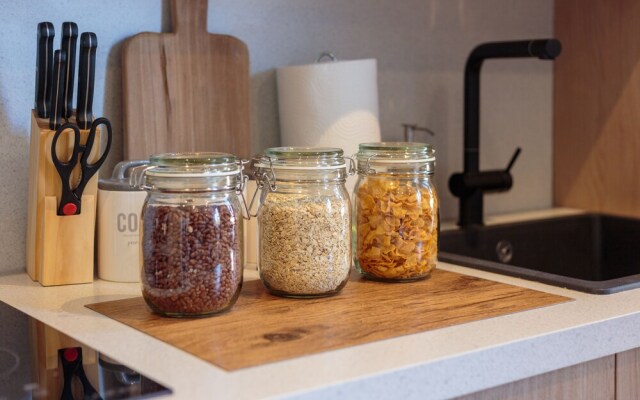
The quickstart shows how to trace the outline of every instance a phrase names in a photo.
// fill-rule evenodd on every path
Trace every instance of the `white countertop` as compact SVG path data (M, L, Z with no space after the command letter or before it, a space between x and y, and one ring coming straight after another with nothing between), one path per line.
M154 379L172 389L174 399L239 399L277 397L324 399L342 396L351 399L404 398L408 399L447 398L470 393L630 349L640 347L640 289L602 296L588 294L439 262L438 268L569 297L575 301L396 338L230 372L221 369L149 336L85 308L86 304L139 296L139 284L113 283L99 280L92 284L41 288L24 273L0 276L0 300L28 314ZM524 218L550 214L545 212L521 214ZM257 279L256 271L247 271L245 279ZM251 329L251 322L247 320L246 329Z

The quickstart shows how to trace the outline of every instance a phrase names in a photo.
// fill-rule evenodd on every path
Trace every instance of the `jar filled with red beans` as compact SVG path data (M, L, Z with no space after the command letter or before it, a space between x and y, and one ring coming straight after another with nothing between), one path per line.
M142 292L144 299L153 312L164 316L181 317L205 316L229 310L238 298L242 284L243 274L242 235L243 202L241 198L244 182L243 163L234 156L224 153L168 153L151 156L149 166L133 174L133 185L146 189L148 193L141 215L141 272Z

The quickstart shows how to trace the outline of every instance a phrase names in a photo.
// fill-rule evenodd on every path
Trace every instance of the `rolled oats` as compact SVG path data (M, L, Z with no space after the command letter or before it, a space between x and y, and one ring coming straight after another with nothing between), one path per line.
M337 293L346 283L350 271L351 261L351 232L349 200L340 196L324 195L316 196L269 193L260 211L259 220L261 234L260 241L260 274L265 285L274 293L302 297Z

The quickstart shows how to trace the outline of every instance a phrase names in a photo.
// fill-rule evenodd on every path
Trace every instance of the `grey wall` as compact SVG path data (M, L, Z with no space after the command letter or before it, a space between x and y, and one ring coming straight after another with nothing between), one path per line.
M427 126L437 132L437 137L428 139L437 149L437 177L443 217L453 219L458 203L449 195L446 184L449 175L462 167L462 74L466 57L475 44L486 41L552 36L553 30L553 0L209 0L208 31L236 35L248 44L251 57L252 89L252 135L254 152L279 143L275 66L312 63L320 52L330 49L342 59L377 58L381 125L384 139L401 139L401 123L408 122ZM54 22L58 30L63 21L76 21L81 31L95 31L99 38L95 105L96 115L108 116L114 124L115 142L105 172L122 158L120 52L122 41L137 32L169 30L168 2L161 0L24 0L18 1L0 0L0 23L4 34L0 44L0 229L0 272L24 269L29 122L29 112L33 105L36 24L44 19ZM551 203L551 156L552 64L533 59L486 62L483 73L481 128L481 168L499 168L505 165L517 145L525 150L514 170L515 184L510 193L487 196L486 212L493 213L549 207Z

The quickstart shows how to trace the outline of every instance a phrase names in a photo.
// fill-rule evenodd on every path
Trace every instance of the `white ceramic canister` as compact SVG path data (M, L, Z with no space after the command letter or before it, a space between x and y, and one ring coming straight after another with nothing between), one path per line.
M115 166L111 179L99 179L97 218L98 275L100 279L118 282L140 282L139 237L140 214L146 197L146 191L131 187L128 178L132 168L148 164L147 160L122 161Z

